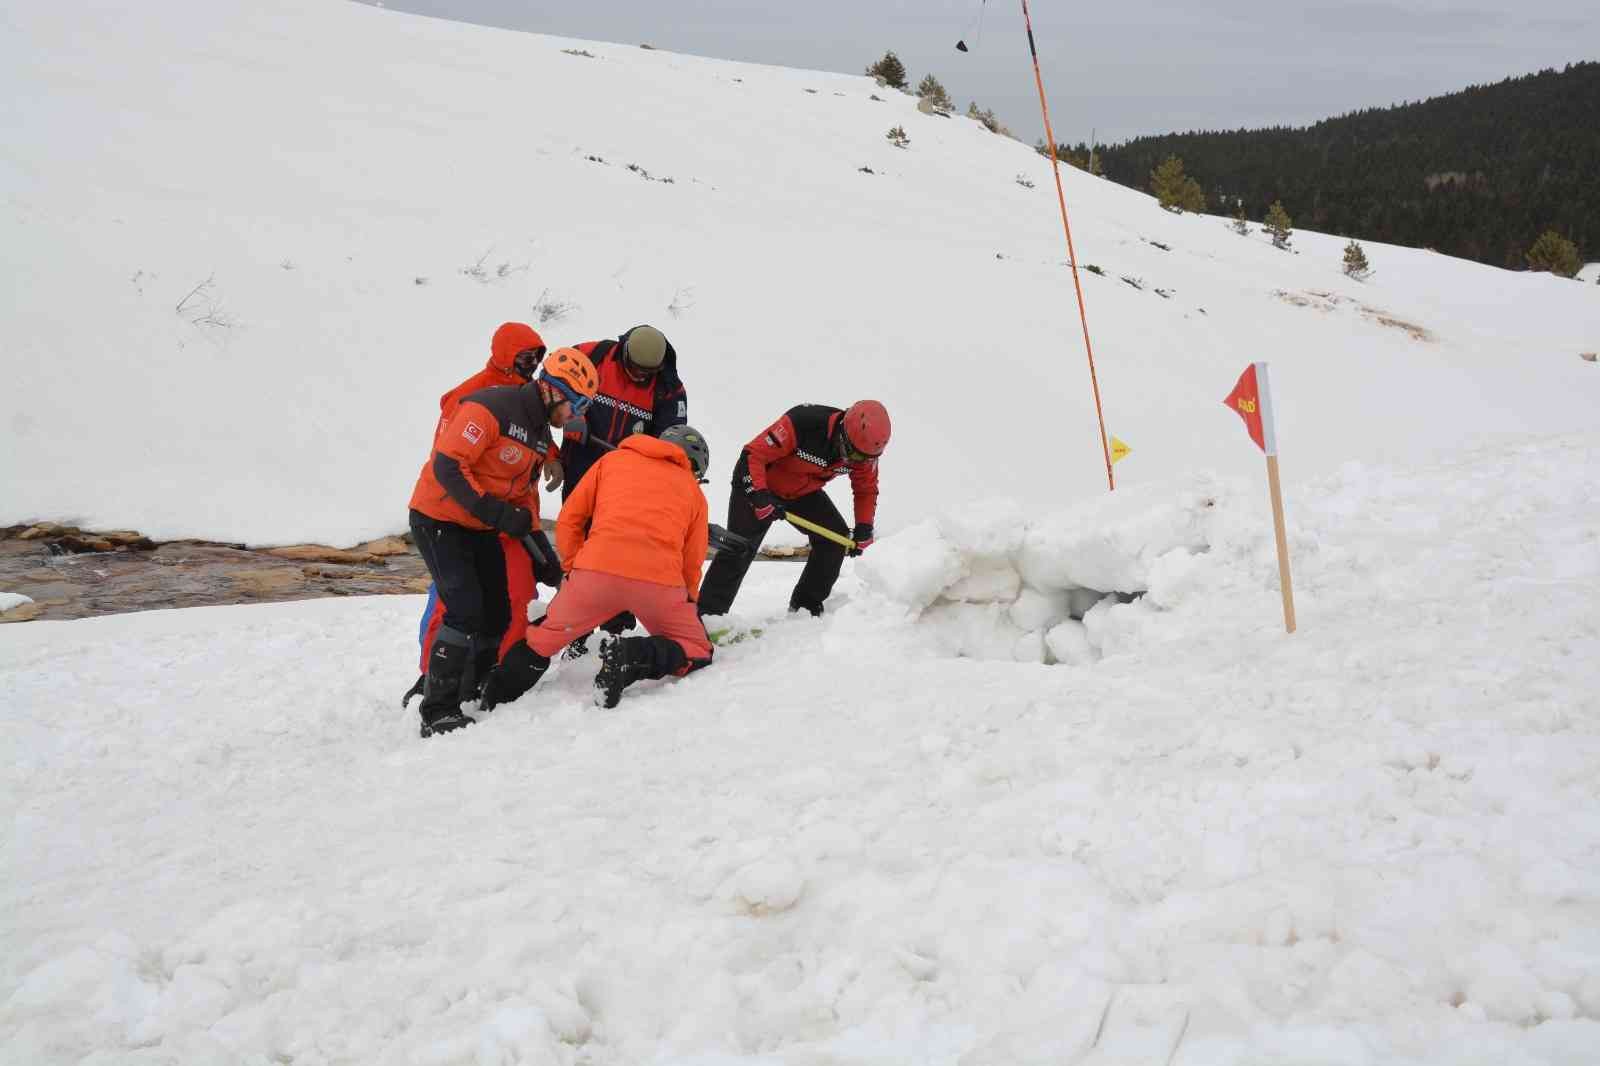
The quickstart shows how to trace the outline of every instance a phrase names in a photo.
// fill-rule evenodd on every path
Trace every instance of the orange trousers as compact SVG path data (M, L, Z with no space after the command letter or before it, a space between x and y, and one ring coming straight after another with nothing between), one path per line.
M572 641L586 634L621 612L631 612L650 635L670 638L680 646L691 663L710 659L713 651L694 604L683 585L669 586L592 570L573 570L555 596L543 620L529 630L526 639L534 651L548 658Z

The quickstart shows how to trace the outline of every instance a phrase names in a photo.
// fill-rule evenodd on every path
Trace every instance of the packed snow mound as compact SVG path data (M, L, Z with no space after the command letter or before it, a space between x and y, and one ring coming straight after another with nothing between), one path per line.
M980 504L968 511L941 514L880 542L857 568L868 592L903 608L923 639L947 653L974 658L1082 665L1119 646L1116 635L1129 627L1131 617L1172 610L1223 592L1219 586L1235 577L1228 563L1261 546L1243 521L1253 517L1247 486L1206 476L1184 485L1151 485L1109 493L1076 506L1034 518L1019 502Z
M712 442L712 515L719 520L738 448L794 403L882 399L895 419L877 526L887 535L976 495L1064 503L1103 491L1105 471L1047 160L969 119L931 116L864 76L762 66L474 26L325 0L9 1L0 31L0 92L15 103L0 155L0 525L33 520L254 543L355 543L405 528L405 502L428 452L439 396L481 367L501 321L530 321L553 346L608 337L643 321L662 327L679 353L691 420ZM1289 253L1212 217L1162 212L1150 197L1069 168L1062 171L1082 275L1108 426L1134 449L1115 471L1123 488L1207 469L1254 474L1258 460L1219 401L1247 361L1270 359L1288 476L1328 473L1346 460L1428 455L1487 434L1576 431L1591 423L1600 377L1573 353L1595 350L1594 287L1368 243L1376 275L1364 285L1341 275L1343 238L1297 230ZM974 439L953 427L979 396L1005 415L1004 435ZM912 140L904 151L884 139L899 124Z

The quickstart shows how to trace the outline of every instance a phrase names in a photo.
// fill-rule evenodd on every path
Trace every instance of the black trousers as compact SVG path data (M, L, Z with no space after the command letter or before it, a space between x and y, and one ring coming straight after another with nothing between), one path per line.
M413 509L410 513L410 526L418 551L433 578L445 609L442 625L470 637L475 649L497 650L501 637L510 624L510 602L506 580L506 563L496 530L479 531L434 519Z
M701 615L721 615L730 609L751 563L773 520L760 521L755 518L751 504L740 486L735 484L732 490L728 512L728 530L750 540L751 552L740 554L718 552L702 582L698 604ZM837 580L845 555L844 547L815 534L808 534L810 554L790 598L790 608L820 613ZM824 491L819 490L794 500L781 502L789 512L847 537L851 529Z

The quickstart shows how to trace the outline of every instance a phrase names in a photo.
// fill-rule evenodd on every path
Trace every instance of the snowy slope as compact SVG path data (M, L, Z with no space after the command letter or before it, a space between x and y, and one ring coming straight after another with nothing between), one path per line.
M820 622L782 618L792 566L757 566L739 611L764 635L723 649L713 667L680 682L639 686L614 713L588 705L594 661L559 665L538 690L467 732L423 743L394 700L411 676L413 597L191 610L9 627L0 644L0 690L9 694L0 800L12 812L0 865L0 1059L8 1063L889 1064L1199 1066L1593 1065L1600 1042L1600 556L1592 502L1600 492L1600 438L1590 434L1465 455L1429 469L1353 465L1309 485L1292 517L1302 633L1280 633L1271 538L1257 484L1200 479L1029 521L1026 536L1071 539L1093 517L1101 582L1159 552L1145 599L1098 610L1089 665L1054 668L948 657L948 629L916 611L941 556L913 529L882 544L870 585L846 573L843 607ZM947 548L974 532L959 513L937 520ZM957 546L951 580L981 559Z
M682 353L693 418L718 449L714 511L738 445L791 403L881 397L893 409L897 437L885 466L884 528L899 528L973 494L1073 500L1100 490L1104 477L1047 164L1028 148L964 120L933 117L861 77L755 66L480 28L318 0L58 4L21 0L0 21L0 86L13 105L0 155L0 417L0 524L38 518L257 542L349 542L400 528L438 394L480 365L499 321L528 317L541 294L579 307L545 329L555 343L604 337L643 320L663 326ZM1300 232L1291 256L1214 218L1166 215L1143 195L1070 171L1066 179L1080 259L1107 271L1084 279L1110 428L1135 448L1117 472L1129 486L1200 468L1254 472L1258 463L1218 402L1246 361L1273 360L1290 482L1354 458L1424 456L1498 434L1573 430L1590 423L1600 375L1575 357L1600 335L1600 292L1547 277L1508 273L1420 251L1368 246L1377 275L1363 286L1339 275L1341 240ZM897 123L912 139L903 152L883 137ZM1383 318L1428 330L1424 342Z

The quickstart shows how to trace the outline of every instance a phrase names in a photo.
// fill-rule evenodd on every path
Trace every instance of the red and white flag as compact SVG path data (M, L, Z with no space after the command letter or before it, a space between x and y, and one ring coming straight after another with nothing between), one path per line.
M1271 406L1267 367L1266 362L1254 362L1243 372L1231 393L1225 398L1224 403L1241 417L1252 440L1269 456L1277 455L1275 431Z

